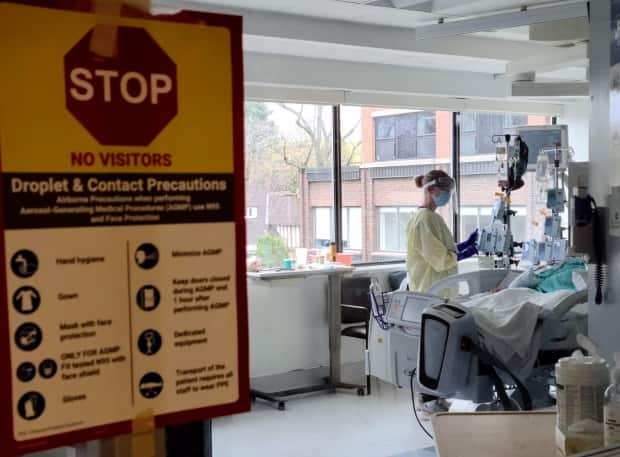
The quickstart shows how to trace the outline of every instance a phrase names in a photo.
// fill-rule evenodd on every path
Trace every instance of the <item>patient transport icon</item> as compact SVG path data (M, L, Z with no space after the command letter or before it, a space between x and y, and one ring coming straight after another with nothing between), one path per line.
M33 276L36 272L38 268L38 258L31 250L23 249L16 252L11 259L11 269L16 276L23 278L27 278Z
M151 399L157 397L161 392L163 390L164 384L162 377L158 373L154 372L149 372L144 375L140 380L139 389L141 394L144 398Z

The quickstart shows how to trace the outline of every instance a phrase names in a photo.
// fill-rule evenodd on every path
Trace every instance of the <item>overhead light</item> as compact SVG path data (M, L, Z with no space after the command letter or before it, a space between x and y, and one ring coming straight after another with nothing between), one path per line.
M552 21L578 18L587 16L587 10L585 2L565 4L560 4L553 6L530 8L515 12L490 15L467 19L417 27L415 31L417 40L454 36L472 33L504 29Z

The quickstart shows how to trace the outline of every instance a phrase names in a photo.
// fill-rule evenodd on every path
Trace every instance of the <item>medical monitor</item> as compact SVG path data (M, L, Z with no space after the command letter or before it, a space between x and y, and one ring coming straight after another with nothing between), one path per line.
M545 126L529 126L517 127L517 133L528 147L529 152L528 159L528 169L531 170L535 169L539 153L541 149L557 147L564 148L568 148L568 129L566 125L547 125Z

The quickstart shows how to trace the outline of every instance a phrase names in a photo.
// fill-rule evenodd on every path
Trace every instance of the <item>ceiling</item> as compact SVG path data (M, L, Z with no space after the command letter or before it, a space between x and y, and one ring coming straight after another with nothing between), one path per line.
M534 27L544 27L544 42L530 39L530 25L493 30L494 14L517 16L521 8L527 5L529 14L577 4L585 7L585 1L513 0L192 0L156 0L154 4L191 9L244 15L244 45L246 64L258 66L247 71L255 80L246 82L250 85L263 86L277 85L316 90L364 90L357 83L361 74L375 74L378 81L369 81L372 93L392 93L391 86L397 86L408 95L470 98L481 97L480 92L464 82L477 81L489 88L489 99L514 99L511 88L514 79L522 79L527 72L530 86L534 88L531 98L521 86L518 101L567 103L585 97L584 87L587 83L587 25L585 17L569 20L582 22L576 25L557 22L545 22ZM489 26L469 33L430 39L416 39L416 29L438 27L439 20L451 24L483 18ZM287 79L266 66L282 61L308 64L308 69L316 68L318 75L312 82L301 75ZM463 86L462 92L439 84L429 88L419 75L426 75L430 81L439 81L448 72L455 86ZM343 73L340 80L324 74L323 83L318 76L328 68L336 67ZM410 74L413 82L405 87L393 78ZM566 37L566 30L580 30L574 37ZM278 71L287 72L288 66L282 65ZM555 26L558 32L558 40L553 39Z

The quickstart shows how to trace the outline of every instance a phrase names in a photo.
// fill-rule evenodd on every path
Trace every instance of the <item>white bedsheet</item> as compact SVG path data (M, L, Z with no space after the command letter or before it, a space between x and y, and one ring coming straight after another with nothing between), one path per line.
M536 357L539 348L535 336L535 332L538 319L545 310L551 310L566 297L570 295L575 291L559 291L552 293L542 293L526 288L513 288L490 294L484 294L472 297L462 304L471 310L477 325L480 334L482 346L517 372L521 372L529 366L532 359Z

